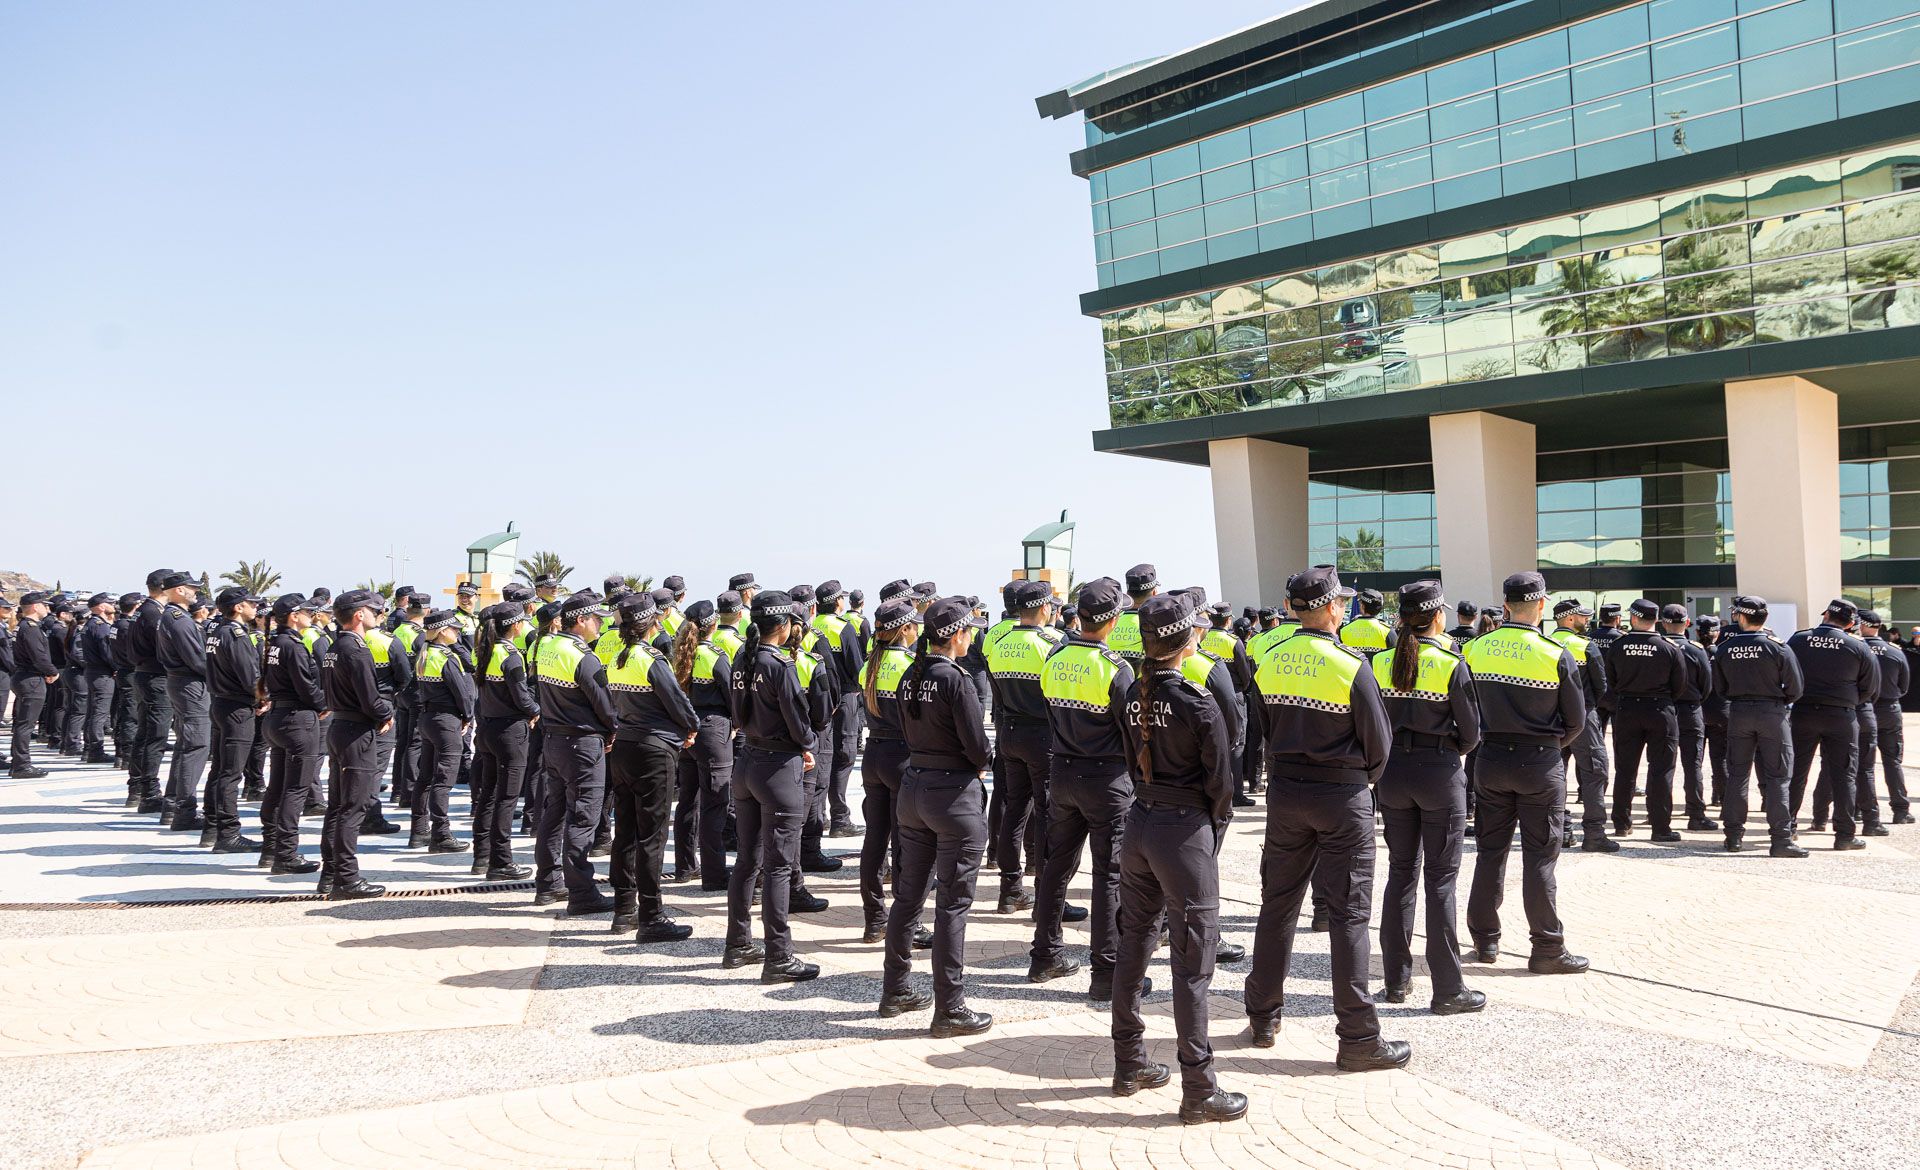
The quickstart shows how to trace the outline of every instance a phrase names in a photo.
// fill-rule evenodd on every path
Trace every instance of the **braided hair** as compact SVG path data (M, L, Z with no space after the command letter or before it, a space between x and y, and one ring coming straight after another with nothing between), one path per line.
M863 671L863 701L868 714L878 715L877 701L879 668L886 652L890 649L905 642L905 636L911 625L888 631L876 631L872 647Z
M1170 633L1154 633L1142 625L1143 668L1139 677L1140 696L1134 720L1140 746L1136 760L1143 782L1152 782L1153 776L1150 742L1153 714L1153 695L1155 676L1160 673L1176 670L1178 657L1193 638L1193 627L1184 627Z
M615 661L616 667L624 667L635 647L648 643L648 634L658 624L659 618L656 610L653 615L643 620L636 617L623 617L617 628L618 633L622 640L623 645Z

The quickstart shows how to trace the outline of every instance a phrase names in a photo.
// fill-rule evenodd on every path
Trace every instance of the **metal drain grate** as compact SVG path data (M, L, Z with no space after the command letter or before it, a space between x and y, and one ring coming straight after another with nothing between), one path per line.
M57 911L87 909L136 909L193 906L197 907L281 903L319 903L332 901L317 894L268 894L143 901L107 902L0 903L0 911ZM530 881L487 883L388 891L377 899L362 899L358 901L371 901L480 893L532 891L537 883Z

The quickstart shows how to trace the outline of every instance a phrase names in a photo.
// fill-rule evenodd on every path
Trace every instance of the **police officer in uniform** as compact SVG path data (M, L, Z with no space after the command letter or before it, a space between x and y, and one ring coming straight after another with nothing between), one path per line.
M97 593L88 599L89 614L76 634L83 648L84 669L81 682L85 690L84 759L87 763L112 764L114 759L107 754L106 747L115 701L115 663L114 656L116 599L107 593Z
M887 902L882 879L883 866L890 852L895 859L893 888L897 890L899 838L895 808L909 754L902 726L898 689L914 659L920 616L908 601L897 599L881 602L873 624L874 643L862 675L863 697L870 733L867 752L862 762L864 835L859 874L866 944L884 941L887 928Z
M133 754L139 731L139 717L133 635L134 614L144 598L141 594L129 592L118 599L117 614L113 619L112 657L115 669L115 685L113 710L114 766L129 771L127 808L138 808L145 796L144 786L133 775Z
M1126 608L1115 622L1106 640L1108 648L1120 655L1130 668L1137 669L1142 653L1137 612L1138 607L1158 592L1157 570L1154 565L1142 563L1126 571L1125 581L1128 603Z
M48 593L31 592L22 596L18 608L19 624L12 649L14 662L11 674L11 689L14 699L11 724L10 779L35 779L44 777L49 773L32 762L31 740L46 700L47 688L59 679L41 622L49 612Z
M979 1035L991 1028L992 1016L972 1010L965 1002L964 983L966 922L986 841L986 796L981 777L990 762L983 712L972 679L959 665L980 623L968 598L948 597L929 605L916 654L896 690L901 727L909 753L895 812L900 832L895 895L889 914L880 1015L886 1018L934 1006L930 1034L937 1038ZM937 881L932 949L933 997L909 988L913 936L931 882Z
M1619 626L1622 609L1619 603L1607 603L1597 606L1595 624L1587 633L1590 655L1598 654L1604 662L1610 644L1625 633ZM1613 710L1610 702L1602 705L1598 717L1603 740L1609 735L1613 718Z
M541 642L536 669L546 780L536 853L536 906L566 900L569 917L611 912L615 902L597 890L590 853L605 801L607 746L616 732L616 716L603 664L590 650L606 613L597 594L587 590L572 595L559 607L559 633Z
M1042 581L1023 580L1009 583L1004 592L1006 607L1015 616L989 629L983 649L993 690L992 712L995 727L996 785L1004 785L1005 793L996 852L1000 868L999 913L1031 910L1035 900L1023 887L1022 849L1032 817L1045 826L1048 817L1052 734L1041 679L1047 658L1066 636L1050 627L1054 599L1051 586ZM1045 863L1044 833L1040 833L1032 860Z
M859 680L864 660L857 631L842 614L846 599L839 580L831 579L820 583L813 594L817 612L810 625L825 644L815 649L833 661L832 679L839 692L832 731L834 752L826 793L829 809L827 836L839 838L861 836L851 821L847 790L856 755L862 720L862 705L855 695L860 691Z
M1553 606L1554 628L1548 636L1568 651L1580 667L1586 704L1585 730L1567 753L1574 764L1579 798L1582 804L1582 850L1586 852L1617 852L1620 846L1606 834L1608 814L1606 798L1610 767L1598 713L1609 692L1604 658L1600 648L1586 636L1587 624L1594 611L1576 599L1564 598ZM1571 825L1563 836L1563 848L1572 848Z
M1463 599L1456 605L1457 621L1455 625L1448 630L1447 634L1456 650L1475 637L1475 624L1480 612L1479 607L1472 601Z
M539 707L519 643L529 622L523 602L502 601L480 612L476 646L477 722L472 782L473 847L475 852L472 872L491 881L517 881L533 875L533 869L514 862L511 837L514 814L526 782L529 757L530 723L539 716Z
M1358 616L1342 625L1337 635L1340 642L1371 657L1388 647L1389 626L1379 617L1384 607L1384 599L1378 591L1369 588L1357 591L1354 602L1359 612Z
M419 730L419 694L410 679L395 695L395 722L391 785L396 808L411 809L413 793L419 777L422 748ZM413 663L417 657L428 600L425 594L415 592L411 586L402 586L395 593L393 614L386 629L395 644L393 654Z
M675 639L671 663L676 680L691 702L699 726L693 744L679 756L674 834L674 881L699 879L705 889L725 889L726 853L724 842L733 755L730 713L731 654L719 647L720 615L713 602L702 599L687 607Z
M251 628L256 609L247 591L236 586L223 589L215 600L221 616L206 639L207 687L211 694L212 747L213 771L206 796L207 828L214 834L213 853L258 853L262 843L242 837L238 811L238 794L255 735L255 719L265 709L260 684L260 659Z
M732 669L733 722L744 738L732 775L739 850L730 875L727 930L722 965L731 969L760 962L762 983L803 982L817 977L820 967L795 958L788 923L791 887L798 868L799 838L807 815L803 773L815 764L816 737L796 664L781 648L801 630L790 595L779 591L755 591L747 636ZM762 884L763 947L752 943L750 931L752 893L757 880Z
M1555 872L1561 846L1566 797L1563 753L1586 732L1585 680L1573 654L1538 630L1547 592L1544 578L1538 572L1520 572L1502 583L1508 618L1501 626L1469 643L1463 656L1472 672L1481 712L1484 739L1476 758L1476 863L1468 907L1468 925L1480 963L1497 960L1506 865L1516 824L1520 831L1523 866L1522 894L1532 947L1527 969L1536 974L1575 974L1588 970L1588 959L1567 953L1556 904Z
M1635 785L1643 751L1648 759L1646 795L1653 842L1679 842L1682 837L1671 828L1673 776L1679 737L1675 698L1687 690L1687 663L1680 650L1654 629L1660 607L1642 597L1630 604L1632 631L1612 638L1604 651L1614 728L1614 797L1612 815L1616 837L1629 834Z
M1215 695L1181 668L1196 654L1203 611L1192 597L1170 595L1147 599L1136 612L1142 631L1143 669L1127 695L1129 765L1137 799L1127 814L1120 855L1120 901L1112 1026L1115 1054L1114 1094L1122 1097L1169 1083L1170 1069L1147 1060L1141 1004L1145 969L1165 914L1169 937L1178 1059L1182 1078L1182 1122L1232 1121L1246 1113L1246 1095L1218 1089L1209 1032L1208 1000L1219 937L1219 854L1232 815L1235 767L1230 724Z
M1108 577L1082 584L1077 599L1081 628L1051 652L1042 671L1041 689L1048 706L1050 731L1049 812L1043 870L1035 893L1035 929L1027 978L1037 984L1073 974L1079 965L1065 958L1061 926L1069 884L1077 871L1083 845L1092 843L1092 906L1089 999L1100 1004L1112 998L1118 882L1117 850L1124 817L1134 798L1125 745L1125 697L1135 675L1122 656L1107 645L1107 638L1124 615L1120 585ZM1153 579L1150 566L1135 566L1134 581Z
M413 658L415 682L415 719L422 750L412 792L409 848L425 847L433 854L463 853L469 847L454 836L449 815L450 794L458 773L465 734L475 720L477 694L470 666L459 643L464 630L454 610L435 610L426 615Z
M329 754L333 756L323 834L323 866L319 892L337 901L380 896L386 887L364 881L358 865L357 842L365 810L376 794L379 781L376 735L392 726L393 706L377 687L373 657L368 651L364 633L375 626L386 605L378 594L358 589L345 591L332 603L337 627L323 665L323 684L330 715L327 730Z
M11 693L11 677L15 668L13 627L15 606L12 600L0 593L0 675L4 675L7 680L7 689L0 692L0 716L7 716Z
M1706 804L1718 808L1723 805L1726 777L1727 735L1727 701L1725 696L1710 688L1702 702L1702 712L1705 728L1707 771L1710 787ZM1693 638L1711 661L1721 631L1722 621L1714 615L1699 615L1693 621Z
M1789 776L1793 769L1787 707L1801 701L1803 681L1797 658L1765 629L1768 607L1764 598L1742 595L1731 600L1736 629L1718 641L1713 654L1714 688L1728 703L1728 777L1722 806L1726 852L1741 851L1749 807L1749 777L1757 768L1762 808L1767 819L1771 842L1770 855L1777 858L1805 858L1808 852L1793 842L1788 793Z
M1858 707L1877 692L1878 668L1873 652L1846 631L1857 621L1857 607L1842 599L1833 599L1827 607L1821 625L1795 633L1787 642L1802 671L1804 696L1792 706L1791 725L1794 767L1790 796L1791 813L1797 819L1817 750L1821 770L1815 794L1815 830L1823 828L1821 798L1832 800L1836 850L1864 849L1866 843L1855 836L1854 773L1858 750Z
M1706 791L1702 771L1706 746L1705 701L1711 690L1711 660L1705 649L1687 637L1690 618L1684 606L1669 604L1661 609L1661 623L1667 638L1681 653L1686 664L1684 686L1675 696L1676 721L1679 729L1678 749L1683 780L1688 831L1717 831L1720 824L1706 816Z
M471 582L460 582L456 588L454 619L460 630L459 641L470 656L476 643L479 626L479 617L475 610L480 587Z
M1349 1071L1404 1067L1411 1055L1407 1042L1383 1040L1368 989L1372 879L1375 853L1371 786L1383 775L1392 736L1380 691L1364 657L1336 639L1343 604L1352 595L1329 565L1294 574L1286 584L1288 605L1301 627L1266 656L1256 672L1255 693L1264 706L1268 759L1268 812L1261 864L1262 895L1251 971L1243 992L1255 1047L1274 1046L1300 906L1310 883L1328 896L1333 995L1339 1040L1338 1068Z
M749 572L732 575L729 579L727 590L737 595L742 603L735 627L737 633L744 639L748 632L751 620L750 609L752 600L762 591L753 573Z
M1861 614L1864 641L1877 654L1880 671L1880 690L1874 708L1876 731L1873 747L1878 749L1881 773L1887 784L1892 824L1914 824L1904 778L1903 761L1904 738L1901 703L1911 684L1911 668L1903 648L1885 639L1892 625L1873 610Z
M168 790L175 803L168 827L176 831L197 831L207 827L196 809L208 760L211 734L211 713L207 684L207 662L205 632L194 619L190 608L198 591L193 577L183 572L170 573L162 582L168 601L162 615L156 643L160 664L166 669L166 683L174 724L175 751L170 767Z
M300 815L307 798L306 785L317 772L317 759L321 751L320 719L326 707L320 663L313 657L301 635L312 623L312 613L303 594L289 593L275 600L271 613L276 626L269 640L264 674L268 708L261 728L270 746L267 784L261 805L262 847L260 863L276 875L308 874L320 867L299 855L298 834Z
M616 900L612 931L636 930L639 943L678 941L690 936L692 927L672 921L663 911L661 892L665 848L682 751L691 746L699 733L699 718L674 674L670 659L655 651L652 636L662 614L653 595L635 593L623 599L619 608L621 648L606 665L617 718L617 732L608 762L609 802L615 811L610 870Z
M395 636L377 624L364 631L364 641L374 664L376 685L381 695L394 706L397 718L402 706L400 698L414 691L413 657L402 648ZM362 836L398 833L401 825L387 819L381 809L379 788L377 784L375 791L368 801L360 831ZM398 741L397 727L389 727L375 734L376 768L382 778L388 777ZM314 636L313 652L323 656L330 637L325 627L328 607L318 599L327 591L321 588L310 599L316 622L307 631ZM411 797L403 801L396 788L394 795L396 810L404 809L411 819Z
M1866 836L1886 836L1891 832L1882 821L1874 777L1874 758L1878 740L1878 707L1890 688L1885 671L1890 660L1875 645L1880 639L1868 634L1868 628L1879 629L1879 615L1869 610L1861 610L1857 624L1858 637L1874 654L1876 673L1875 685L1871 695L1863 694L1861 705L1856 709L1858 745L1854 773L1856 818L1860 823L1860 834ZM1825 810L1816 802L1816 816Z
M1255 803L1247 793L1250 781L1248 760L1257 760L1257 753L1246 752L1246 743L1259 734L1248 725L1252 710L1246 698L1252 686L1254 668L1243 641L1231 631L1232 613L1230 604L1218 603L1207 609L1208 618L1200 638L1199 649L1221 661L1226 667L1234 692L1234 711L1237 717L1237 730L1232 749L1235 758L1233 807L1252 807Z
M1377 789L1390 861L1380 925L1384 1000L1403 1003L1411 993L1416 871L1423 863L1427 899L1426 954L1432 986L1431 1011L1444 1015L1480 1011L1486 995L1466 987L1459 957L1455 892L1466 825L1466 775L1462 760L1480 741L1480 712L1471 674L1442 631L1448 609L1438 581L1424 580L1401 586L1393 650L1374 655L1369 665L1384 700L1394 742Z

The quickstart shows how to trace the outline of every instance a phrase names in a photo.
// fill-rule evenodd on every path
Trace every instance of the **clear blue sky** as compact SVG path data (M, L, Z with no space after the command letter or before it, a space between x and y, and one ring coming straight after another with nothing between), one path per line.
M241 558L270 560L296 589L386 576L388 547L404 549L414 585L449 586L467 540L518 520L525 550L554 548L578 567L575 586L612 571L685 575L698 595L744 568L778 584L836 576L869 589L900 575L986 595L1017 565L1018 537L1068 507L1078 522L1081 578L1151 559L1171 582L1216 582L1206 471L1092 452L1088 433L1105 422L1097 324L1078 315L1075 297L1094 283L1086 187L1065 169L1082 127L1039 120L1032 98L1101 69L1203 40L1292 6L1286 1L921 4L382 3L0 2L0 469L7 497L0 566L86 588L131 589L155 565L218 572Z

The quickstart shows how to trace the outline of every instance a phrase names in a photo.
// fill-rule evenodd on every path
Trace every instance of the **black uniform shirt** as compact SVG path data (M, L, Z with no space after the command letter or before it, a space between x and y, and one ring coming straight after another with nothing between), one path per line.
M1203 809L1216 823L1231 820L1234 760L1231 732L1213 688L1193 684L1178 671L1150 667L1129 688L1125 702L1129 770L1136 786L1136 797L1142 801ZM1148 705L1144 740L1140 724L1143 704ZM1141 768L1142 744L1151 772Z
M805 695L794 664L780 649L755 642L750 651L744 648L741 655L749 660L732 673L734 722L748 746L767 751L787 753L810 752L817 745Z
M1481 735L1481 716L1471 670L1449 644L1450 639L1423 635L1419 641L1456 661L1449 683L1446 702L1384 689L1382 694L1389 721L1396 738L1418 736L1446 742L1453 751L1466 755L1478 746ZM1391 681L1392 651L1383 651L1381 660Z
M1688 689L1687 661L1677 647L1663 635L1650 630L1626 632L1613 639L1605 648L1605 668L1610 688L1609 705L1616 705L1622 698L1675 700Z
M617 717L607 685L604 666L584 640L573 633L549 635L550 640L571 639L582 655L575 666L571 686L557 683L545 675L536 675L543 730L567 735L613 737L617 727Z
M283 629L274 634L268 646L265 679L268 698L277 710L324 710L326 703L319 665L295 630Z
M866 716L870 740L903 741L900 705L897 690L891 690L882 684L874 687L874 701ZM904 671L914 658L912 648L891 644L883 648L882 653L889 668ZM997 714L999 703L996 692L995 708Z
M1788 647L1797 660L1805 681L1804 702L1818 706L1857 707L1876 691L1878 675L1874 654L1864 643L1839 627L1824 624L1797 632L1788 641Z
M700 724L690 701L678 684L668 659L651 652L651 648L630 647L621 652L629 655L628 668L636 666L634 659L644 654L648 660L644 684L633 685L610 682L617 718L616 738L623 741L639 741L648 737L678 747Z
M42 619L41 626L47 638L50 656L57 670L64 670L76 664L72 662L69 652L69 640L71 628L56 615L49 614Z
M344 630L335 637L323 661L323 684L327 705L335 718L345 722L374 727L383 726L393 718L393 706L380 691L376 681L373 660L364 640L359 634Z
M475 715L477 694L470 663L463 646L457 641L451 645L435 645L447 654L438 679L421 677L416 669L415 685L422 711L455 714L463 723L472 721ZM423 648L422 659L427 651Z
M1700 705L1712 690L1711 673L1711 659L1703 647L1681 635L1666 635L1668 641L1678 649L1682 655L1685 666L1683 674L1684 685L1674 696L1678 703Z
M0 673L12 678L16 663L14 647L14 636L12 630L4 621L0 621Z
M206 641L206 668L210 693L214 697L230 701L252 703L255 698L255 685L260 673L257 650L248 627L235 620L222 618Z
M696 664L700 655L711 652L713 659L710 678L704 679L695 674L690 680L690 697L694 710L701 716L715 715L724 718L730 718L731 689L731 664L727 652L707 639L701 639L696 650Z
M133 617L133 644L132 648L136 671L155 675L165 673L165 668L158 657L158 645L161 623L165 608L163 603L154 598L150 597L137 608Z
M164 610L157 638L157 656L168 676L205 678L207 672L206 635L187 610L170 602Z
M934 654L917 661L900 686L898 693L902 731L910 752L910 765L918 768L983 771L989 764L991 749L984 729L984 713L968 672L952 658Z
M1267 695L1263 687L1264 672L1281 652L1277 647L1256 674L1254 695L1262 704L1270 771L1279 776L1297 775L1310 780L1319 779L1322 769L1364 774L1364 784L1378 781L1391 747L1391 733L1382 696L1363 655L1339 643L1333 633L1302 628L1280 646L1299 638L1323 639L1358 660L1359 666L1350 685L1346 709L1326 710L1296 702L1288 694Z
M113 633L111 644L111 660L117 671L129 674L135 670L137 666L134 654L132 631L135 624L131 616L117 617L112 623Z
M1877 636L1864 639L1869 648L1875 652L1879 669L1879 692L1875 705L1877 713L1898 719L1902 702L1910 683L1910 668L1905 653L1898 647Z
M1721 636L1713 651L1714 689L1730 701L1769 701L1789 704L1799 701L1803 692L1802 675L1796 657L1778 640L1760 631L1736 631Z
M15 679L42 678L57 674L46 635L37 622L23 621L19 623L14 653L15 664L11 674Z
M1051 735L1051 751L1056 760L1067 757L1124 764L1125 754L1125 697L1134 680L1134 672L1123 656L1103 644L1071 631L1049 656L1049 660L1071 646L1094 647L1114 665L1114 672L1109 682L1106 708L1094 710L1068 703L1048 703L1048 713Z
M484 719L531 719L539 715L538 702L529 681L524 657L517 648L502 640L494 645L491 654L502 659L499 678L488 677L484 669L476 668L479 681L478 713Z

